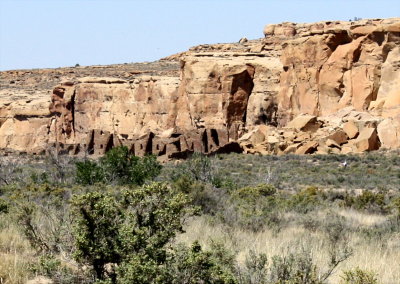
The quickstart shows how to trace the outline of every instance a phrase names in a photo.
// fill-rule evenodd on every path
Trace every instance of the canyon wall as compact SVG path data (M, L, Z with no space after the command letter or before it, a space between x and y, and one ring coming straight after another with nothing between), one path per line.
M61 153L76 155L101 155L114 146L126 144L135 155L151 153L164 158L182 157L194 151L209 153L239 152L269 154L347 153L369 151L381 148L396 149L400 147L400 19L381 20L364 20L353 22L322 22L311 24L283 23L264 27L264 38L257 40L241 39L238 43L195 46L186 52L168 57L150 66L134 65L117 65L113 67L71 68L57 75L49 71L56 86L50 91L48 85L27 92L27 87L9 87L22 77L15 71L1 72L2 89L0 93L0 150L40 153L53 146ZM23 85L32 87L39 84L47 75L28 76ZM36 81L27 83L33 77Z

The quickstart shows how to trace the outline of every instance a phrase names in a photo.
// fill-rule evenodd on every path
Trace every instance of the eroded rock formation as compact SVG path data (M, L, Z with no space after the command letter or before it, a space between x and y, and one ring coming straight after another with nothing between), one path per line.
M393 149L400 148L400 19L350 21L348 22L323 22L311 24L286 23L266 26L264 30L265 38L257 40L243 40L235 44L201 45L148 66L136 65L118 65L111 67L70 68L58 74L55 70L39 71L17 71L1 72L2 89L0 93L0 148L33 153L43 152L47 147L56 147L60 152L77 155L87 154L100 155L116 145L127 145L136 156L151 153L163 157L183 157L194 150L208 153L242 151L249 153L273 154L346 153L376 150L382 147ZM19 84L40 87L27 93L27 88L15 88ZM49 94L49 85L49 81L57 84ZM26 79L23 72L36 73ZM47 75L51 80L43 80Z

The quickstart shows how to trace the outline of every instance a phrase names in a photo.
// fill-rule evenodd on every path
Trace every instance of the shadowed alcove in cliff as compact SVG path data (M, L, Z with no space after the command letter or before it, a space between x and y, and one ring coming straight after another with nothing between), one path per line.
M237 123L244 124L246 121L246 111L249 97L253 89L254 85L253 79L254 75L254 66L248 65L246 70L238 74L234 74L233 76L230 95L227 108L227 113L226 113L228 128L230 128L233 124Z

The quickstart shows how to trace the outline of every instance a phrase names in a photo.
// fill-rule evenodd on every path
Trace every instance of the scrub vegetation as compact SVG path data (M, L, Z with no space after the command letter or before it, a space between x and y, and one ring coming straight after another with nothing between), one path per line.
M126 147L116 147L99 160L79 159L51 154L46 158L22 156L17 158L2 157L0 164L0 283L24 283L33 279L43 279L52 283L258 283L285 284L343 283L355 284L395 283L400 277L400 155L396 152L376 152L359 155L260 156L232 154L209 157L195 153L188 160L171 162L161 165L152 155L141 158L132 156Z

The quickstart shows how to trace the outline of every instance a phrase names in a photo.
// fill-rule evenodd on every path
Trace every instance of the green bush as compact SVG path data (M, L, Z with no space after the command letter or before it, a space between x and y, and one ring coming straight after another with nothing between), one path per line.
M146 274L147 268L152 269L164 264L167 258L167 244L182 228L183 217L193 211L188 207L189 201L185 195L174 191L163 184L154 183L141 188L131 189L123 189L119 196L103 193L94 192L74 197L72 202L75 224L74 233L76 242L76 250L75 257L78 262L91 265L95 272L96 278L102 280L113 277L114 272L106 274L105 267L106 263L113 263L121 266L120 272L122 278L135 275L128 271L140 271L139 266ZM137 282L147 278L143 275L138 275ZM131 270L130 265L138 266Z
M241 199L252 200L258 199L258 198L272 195L276 193L276 189L273 185L267 184L258 184L260 185L246 187L239 189L233 193L234 196Z
M83 185L92 185L96 183L104 182L104 176L102 168L98 166L96 162L88 160L86 160L82 162L76 162L76 182Z
M321 205L321 199L325 198L324 197L321 191L318 190L318 188L312 186L307 188L303 190L298 193L294 194L288 199L287 204L288 209L291 210L304 214L315 209L320 203Z
M388 207L387 206L385 200L385 195L382 193L374 193L370 191L366 190L364 191L363 191L361 195L353 196L348 194L345 196L344 205L348 207L352 207L359 210L368 210L368 211L384 213L386 212Z
M397 215L400 217L400 197L396 197L398 198L395 198L392 200L391 207L395 210Z
M91 283L90 278L80 271L72 269L72 268L62 263L61 261L50 254L40 255L38 262L31 265L29 269L34 275L39 275L47 277L51 279L56 283L60 284L81 283Z
M377 284L378 282L376 275L376 274L370 271L363 270L359 268L355 268L355 269L344 271L342 276L341 277L342 279L340 283L343 284Z
M231 207L230 214L234 216L226 216L225 221L230 219L239 224L229 224L232 225L239 225L244 228L254 231L262 230L266 225L279 225L279 219L277 223L275 218L280 210L280 206L281 200L280 196L276 195L276 190L274 186L267 184L262 184L255 186L250 186L242 188L232 192L230 201Z
M210 251L203 251L199 243L195 241L189 249L183 246L179 246L175 251L171 259L171 271L173 280L171 283L177 284L184 283L208 283L231 284L237 283L234 273L234 257L220 245L215 244L212 246Z
M0 213L8 213L9 209L9 204L5 199L1 198L0 199Z
M119 147L116 147L107 152L98 162L86 160L85 161L76 163L76 181L81 184L86 185L92 185L96 183L106 183L129 184L142 185L148 179L153 179L159 174L162 167L155 156L147 156L140 158L132 155L126 146Z

